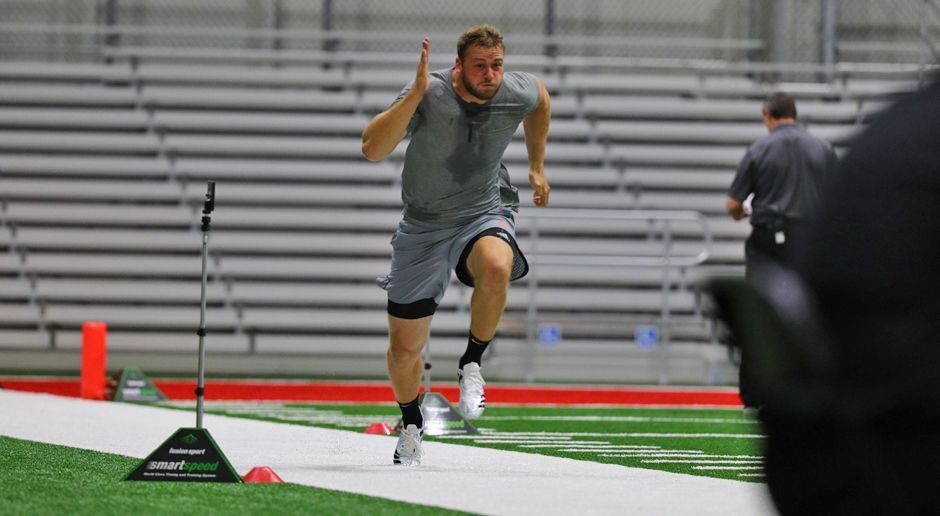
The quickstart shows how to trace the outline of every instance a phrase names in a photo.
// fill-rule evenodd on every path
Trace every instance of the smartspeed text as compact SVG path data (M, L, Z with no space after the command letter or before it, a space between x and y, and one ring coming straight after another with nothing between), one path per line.
M204 462L187 462L185 459L180 461L149 461L145 469L150 470L173 471L184 471L188 472L205 471L216 471L219 465L218 461L212 463Z

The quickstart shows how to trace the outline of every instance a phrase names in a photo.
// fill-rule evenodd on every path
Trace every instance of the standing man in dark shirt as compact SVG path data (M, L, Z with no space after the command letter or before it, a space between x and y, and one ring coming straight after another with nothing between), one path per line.
M834 172L838 159L829 143L808 133L798 125L795 99L789 94L778 92L769 96L763 107L763 120L770 134L754 143L749 147L740 163L729 191L726 207L728 214L737 221L748 216L743 203L753 193L750 217L752 231L745 245L746 274L750 278L762 262L770 261L791 266L794 259L794 250L802 246L806 238L807 223L818 209L822 181ZM740 372L739 388L742 400L747 407L756 407L761 404L752 394L751 382L743 367Z
M726 207L728 213L735 221L747 217L744 205L746 198L752 194L750 221L753 230L747 241L745 251L748 274L752 274L755 266L764 258L787 265L792 263L793 251L805 237L805 226L818 208L820 187L824 178L832 173L838 161L830 143L808 133L798 125L795 99L789 94L778 92L769 97L763 107L763 120L770 134L754 143L749 147L740 163L729 191Z

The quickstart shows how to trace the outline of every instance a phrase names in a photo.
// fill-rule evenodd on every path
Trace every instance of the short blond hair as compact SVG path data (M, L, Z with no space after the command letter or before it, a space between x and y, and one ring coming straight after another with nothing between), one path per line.
M499 48L505 52L505 48L503 42L503 37L500 31L496 28L487 24L480 24L469 28L458 38L457 50L458 58L463 62L467 49L471 46L475 45L484 48Z

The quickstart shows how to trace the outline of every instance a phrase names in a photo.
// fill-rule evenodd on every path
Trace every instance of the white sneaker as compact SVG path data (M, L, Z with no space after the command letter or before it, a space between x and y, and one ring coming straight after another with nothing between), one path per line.
M458 370L458 379L460 394L459 409L465 418L470 419L474 419L478 418L482 415L485 408L485 399L484 390L485 382L481 374L481 366L473 361L464 366L462 370Z
M393 458L393 463L398 465L415 466L419 466L423 455L423 451L421 446L423 435L423 429L419 428L415 424L410 424L401 430Z

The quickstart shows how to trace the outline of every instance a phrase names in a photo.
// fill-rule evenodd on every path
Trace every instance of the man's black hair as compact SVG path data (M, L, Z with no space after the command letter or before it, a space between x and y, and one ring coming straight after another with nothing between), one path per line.
M797 119L797 114L795 98L791 95L783 92L775 92L769 96L765 102L763 107L771 118L776 119L790 118Z

